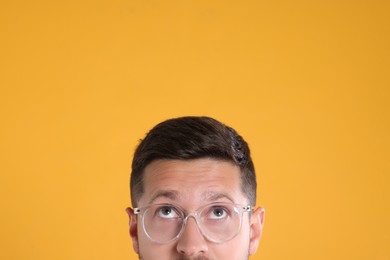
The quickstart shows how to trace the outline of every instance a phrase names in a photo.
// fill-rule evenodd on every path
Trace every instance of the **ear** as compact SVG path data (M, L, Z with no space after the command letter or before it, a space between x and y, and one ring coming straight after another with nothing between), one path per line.
M139 244L138 240L137 223L137 219L133 209L131 208L127 208L126 211L129 217L129 233L132 239L133 246L134 250L138 255L139 252Z
M253 255L257 250L262 233L263 226L264 222L265 212L264 208L260 207L253 212L251 219L250 230L250 238L249 251L250 255Z

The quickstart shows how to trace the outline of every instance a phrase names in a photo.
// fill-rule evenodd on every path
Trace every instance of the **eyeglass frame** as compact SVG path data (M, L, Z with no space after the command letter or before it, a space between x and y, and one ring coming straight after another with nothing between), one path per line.
M244 212L253 212L256 206L246 205L247 206L233 203L225 202L214 202L202 206L195 211L187 213L181 206L174 204L170 203L152 204L139 208L137 207L133 209L136 216L140 216L142 220L142 224L143 230L147 237L153 242L161 244L167 244L176 240L181 236L185 228L187 221L189 217L193 217L197 225L198 229L204 238L205 238L209 241L214 243L219 244L227 242L231 240L238 235L241 229L242 225L242 220ZM203 210L213 205L219 205L222 204L228 204L239 210L239 214L240 223L236 233L230 238L226 240L222 241L218 241L208 237L209 236L205 235L202 229L203 226L198 223L202 223L199 218ZM180 230L176 236L169 240L164 242L154 240L147 231L145 227L144 214L147 210L154 206L170 206L180 210L181 226Z

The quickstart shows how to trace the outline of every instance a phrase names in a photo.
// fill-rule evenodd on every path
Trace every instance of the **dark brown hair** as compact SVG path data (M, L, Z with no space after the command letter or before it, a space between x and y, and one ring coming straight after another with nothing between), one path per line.
M132 165L131 181L130 181L132 205L136 208L138 201L144 192L143 185L143 176L145 167L153 161L161 159L191 160L192 159L207 158L228 161L240 167L241 171L241 188L244 195L246 195L251 205L255 205L256 199L256 179L254 166L250 155L250 151L248 146L244 139L233 129L214 119L209 117L199 117L190 116L170 119L160 123L150 130L146 137L141 141L134 154Z

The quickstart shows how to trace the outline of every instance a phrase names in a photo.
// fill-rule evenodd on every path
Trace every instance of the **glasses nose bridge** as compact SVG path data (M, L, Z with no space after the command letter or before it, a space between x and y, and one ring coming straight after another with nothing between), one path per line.
M199 211L195 211L187 213L186 212L184 219L183 218L183 223L181 232L183 232L189 219L192 217L194 219L198 229L201 234L203 234L203 230L201 221L200 217L202 213L203 210L197 210Z
M191 212L184 214L185 218L184 216L181 229L179 237L185 231L187 224L188 220L191 218L193 218L196 224L196 226L201 235L203 236L202 225L200 222L200 216L201 212L197 211L193 211L195 212Z
M186 224L189 218L192 217L195 221L199 229L200 227L199 218L200 212L196 211L194 212L192 212L185 214L185 217L183 221L183 229Z

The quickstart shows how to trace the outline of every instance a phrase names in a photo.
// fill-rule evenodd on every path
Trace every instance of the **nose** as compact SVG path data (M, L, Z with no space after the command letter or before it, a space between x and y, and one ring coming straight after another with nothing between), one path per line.
M207 242L202 235L194 218L190 217L185 224L183 232L179 238L177 244L177 251L181 254L187 256L198 256L206 254L208 250Z

